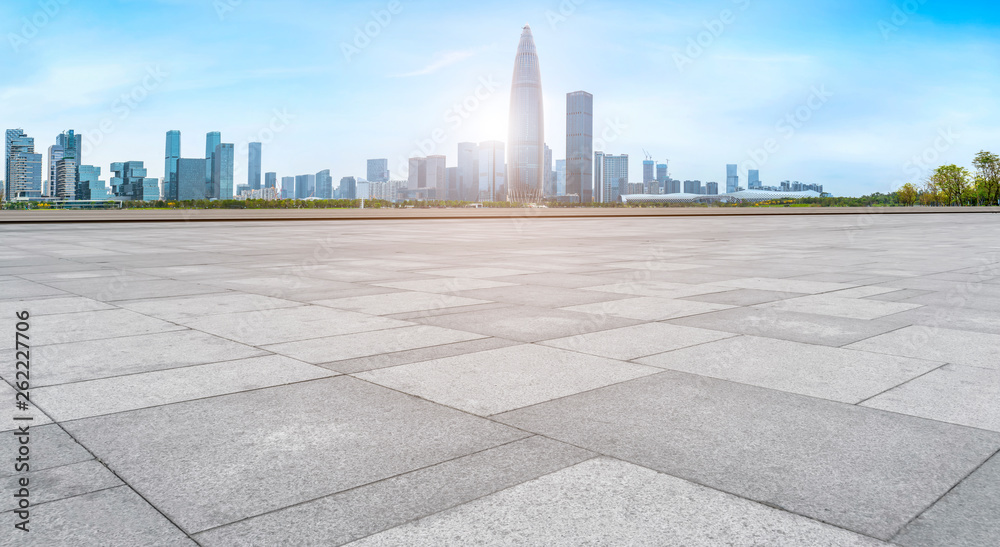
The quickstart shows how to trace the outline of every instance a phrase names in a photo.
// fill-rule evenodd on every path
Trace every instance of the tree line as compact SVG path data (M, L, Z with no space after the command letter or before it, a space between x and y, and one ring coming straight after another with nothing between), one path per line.
M906 183L896 193L899 203L905 206L912 206L918 203L927 206L937 205L952 206L975 205L1000 205L1000 156L986 151L980 151L974 159L972 171L954 164L941 166L935 169L919 188L915 183Z

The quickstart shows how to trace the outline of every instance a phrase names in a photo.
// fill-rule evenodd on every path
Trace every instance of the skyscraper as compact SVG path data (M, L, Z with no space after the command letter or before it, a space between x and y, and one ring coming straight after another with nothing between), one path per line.
M594 201L594 187L593 112L593 95L583 91L567 93L567 114L565 195L577 194L583 203Z
M56 144L49 147L48 152L48 168L47 168L45 184L43 188L43 195L49 197L55 195L55 183L57 176L57 163L63 158L64 150L61 145Z
M543 173L544 177L543 194L545 197L554 196L556 195L555 180L555 172L553 168L553 156L551 148L545 143L544 148Z
M508 201L527 203L539 201L543 193L544 173L543 167L544 155L544 136L543 103L539 61L530 26L526 25L523 29L516 57L512 81L509 125L507 185Z
M708 195L719 195L719 186L717 182L707 182L705 185L705 189L704 193Z
M426 157L426 186L435 189L435 199L447 199L447 184L446 157L442 155L436 155Z
M221 132L210 132L206 134L206 150L205 154L206 164L205 182L207 195L211 194L212 179L213 173L213 160L216 148L221 142Z
M316 197L315 193L316 189L316 175L301 175L295 177L295 199L304 199L312 197Z
M759 170L748 170L748 189L761 189L762 187L759 177Z
M177 194L175 198L180 201L195 200L202 200L206 199L206 186L204 178L207 163L211 161L199 158L190 159L181 157L178 161L178 175Z
M178 161L181 156L181 132L178 130L171 130L166 133L165 160L165 164L163 180L164 188L164 199L171 200L177 199L177 177Z
M603 151L595 151L593 163L593 179L594 183L593 188L595 202L604 203L608 203L608 193L604 186L604 161L605 155ZM567 180L567 192L571 192L569 180L569 167L568 165Z
M668 179L668 164L657 164L656 169L656 178L657 182L663 193L669 193L666 190L666 183Z
M390 175L388 167L388 159L369 159L367 162L367 180L374 182L388 182Z
M224 200L229 200L233 199L234 193L234 182L235 150L233 144L225 143L217 144L212 160L212 171L211 192L208 197Z
M250 142L248 152L248 185L250 190L261 190L261 161L262 143L258 142Z
M267 172L264 176L264 184L265 188L277 188L277 174L274 172Z
M567 195L566 185L567 181L567 160L556 160L555 179L555 188L554 195L559 196Z
M142 201L154 201L160 198L159 180L147 177L147 170L142 161L131 161L129 162L116 162L111 164L111 170L115 175L111 180L114 196L127 200Z
M333 180L329 170L324 170L319 172L315 176L315 185L316 189L315 193L315 197L322 199L333 199Z
M727 193L737 192L739 185L738 166L735 164L727 164L727 177L726 188Z
M50 179L48 193L49 197L57 197L61 199L76 199L76 188L79 182L79 173L78 169L81 164L82 154L82 135L75 134L74 130L69 130L57 136L56 145L61 151L61 156L55 163L56 170L55 177ZM52 161L50 157L50 171Z
M619 197L628 193L629 165L629 156L626 154L615 156L617 155L604 155L603 180L604 191L606 198L605 202L612 203L619 201Z
M643 160L643 180L644 192L651 194L655 194L659 192L651 191L656 181L655 174L655 161L651 160Z
M357 199L357 181L355 177L345 177L341 179L339 187L340 189L341 199L352 200Z
M281 199L295 199L295 177L282 177L281 182Z
M458 185L460 189L460 194L455 199L463 201L475 201L478 199L479 185L479 146L475 143L468 142L458 143Z
M447 192L444 199L451 200L458 200L460 195L459 188L459 171L458 167L446 167L446 180Z
M100 180L101 168L89 165L81 165L78 169L80 182L77 188L76 199L83 200L104 200L108 198L106 182Z
M6 159L4 200L9 201L21 198L42 197L42 154L34 154L34 139L27 136L22 129L8 129L5 133L5 161Z
M415 189L427 187L426 166L427 162L426 158L415 157L409 159L408 184L408 189Z
M478 202L488 202L503 201L505 194L506 174L505 151L504 143L496 141L487 141L479 144L479 169Z

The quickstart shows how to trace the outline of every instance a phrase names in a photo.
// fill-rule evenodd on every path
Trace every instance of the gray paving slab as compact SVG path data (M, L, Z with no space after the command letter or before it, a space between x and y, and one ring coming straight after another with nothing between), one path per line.
M469 298L447 294L427 293L409 291L387 294L348 297L336 299L315 301L317 305L375 315L385 315L477 305L490 303L489 300Z
M836 295L845 293L846 290L832 293L794 298L756 305L758 308L843 317L852 319L869 320L885 317L918 308L922 305L896 302L869 300L859 297L842 297ZM864 294L862 291L853 294Z
M682 373L669 371L496 416L498 421L796 513L884 540L890 537L1000 448L999 434Z
M629 281L589 287L585 287L587 291L594 291L608 293L614 293L626 295L659 297L671 299L725 292L731 290L730 288L708 284L693 284L658 281Z
M43 346L138 335L183 330L182 326L123 309L107 310L49 315L30 318L30 342L33 349ZM0 337L0 349L6 349L15 347L14 337ZM13 328L14 319L6 317L0 320L0 326Z
M960 365L947 365L877 396L865 402L864 406L878 409L1000 432L1000 371Z
M598 315L607 315L645 321L659 321L719 311L732 308L728 305L653 297L638 297L619 300L565 307L564 310Z
M31 504L37 505L119 486L124 484L99 462L94 459L83 462L0 478L6 493L16 492L21 486L20 479L27 479ZM18 508L17 499L9 495L0 498L0 512L12 511Z
M734 308L726 310L670 320L671 324L773 338L805 343L838 347L902 328L910 324L894 316L870 321L787 311L752 308Z
M940 367L944 363L914 359L751 336L742 336L637 359L638 363L747 384L853 404L858 403Z
M487 279L451 277L452 278L437 278L407 281L402 281L375 283L376 286L385 287L402 290L444 294L477 289L486 289L500 287L508 287L516 284Z
M29 424L30 449L29 460L30 471L36 472L91 460L93 456L56 424L35 426ZM0 447L5 455L12 455L18 452L19 442L17 437L9 431L5 431L0 437ZM0 477L5 477L19 473L12 464L0 466Z
M95 340L40 347L34 349L34 358L40 365L32 368L32 385L36 388L54 385L169 369L267 355L266 351L197 331L179 330L170 332Z
M356 377L482 416L487 416L647 375L659 373L659 369L552 348L530 345L521 345L359 373Z
M185 326L249 345L263 345L403 327L411 325L410 323L349 311L311 305L292 308L262 310L221 315L206 316L178 321Z
M9 532L0 536L0 545L53 547L91 545L114 547L154 546L158 547L195 546L195 543L128 487L121 486L39 505L31 513L32 526L29 533L19 536ZM10 529L13 525L13 513L4 513L4 526Z
M498 302L489 302L484 304L439 308L435 309L384 315L383 317L404 321L415 322L420 319L462 313L466 313L491 310L508 307L512 305Z
M462 297L527 306L535 306L547 308L557 308L624 299L626 295L603 292L579 290L557 287L546 287L535 285L514 285L514 286L461 291L455 294Z
M433 346L391 353L383 353L366 357L326 363L319 365L335 371L349 374L448 357L518 345L518 342L501 338L487 337L463 342Z
M284 544L340 545L470 501L562 469L593 457L590 452L541 437L534 436L337 494L198 534L196 539L204 546Z
M994 455L991 459L925 512L908 525L900 534L893 538L894 543L907 547L934 547L946 545L956 547L992 547L1000 543L1000 491L996 488L1000 481L1000 455Z
M783 292L792 292L810 294L818 294L854 288L856 285L845 283L836 283L773 278L742 278L718 282L717 284L736 288L764 290Z
M301 306L303 303L252 294L223 293L194 296L160 298L117 302L119 307L169 321L175 321L209 315L220 315L269 309L287 308Z
M234 393L334 376L335 372L279 355L270 355L261 357L134 374L34 389L32 393L33 401L50 416L60 422Z
M31 316L38 316L91 311L96 311L114 309L115 306L87 298L74 296L35 298L20 300L6 300L0 301L0 317L8 318L19 312L28 311Z
M0 282L0 298L6 299L19 298L35 298L53 296L65 296L67 292L50 286L21 279L16 280L6 281Z
M898 319L910 322L914 325L930 327L942 327L955 330L970 331L1000 335L1000 309L994 310L985 310L970 308L958 308L943 306L922 306L920 308L900 313Z
M550 340L541 342L543 345L625 361L737 336L735 334L659 323L647 323L639 325Z
M557 275L553 275L550 273L538 273L534 274L525 274L513 276L505 276L492 278L492 281L499 282L507 282L515 284L526 284L569 288L573 289L586 287L590 287L610 283L609 279L602 278L598 276L582 275L571 273L561 273Z
M190 534L321 497L524 438L526 433L349 377L340 377L181 403L65 423L65 427L124 480Z
M4 381L0 381L0 401L4 401L0 410L0 431L15 429L19 426L24 425L42 426L53 421L48 416L34 405L29 405L28 409L24 411L18 410L15 404L17 400L16 390ZM13 366L8 370L4 369L2 377L12 383L24 379L16 376ZM31 420L15 420L14 417L29 418ZM20 421L28 423L16 423ZM29 397L32 392L29 390Z
M452 268L426 270L417 273L436 276L475 278L491 278L538 273L528 270L524 270L491 266L478 266L476 267Z
M204 294L225 292L222 288L206 285L168 279L140 280L131 279L126 276L114 276L109 278L51 282L50 285L63 291L106 302L141 299Z
M736 289L719 292L681 297L687 300L719 304L723 304L731 306L748 306L803 296L803 293L795 293L750 289Z
M423 325L414 325L409 327L315 339L264 346L263 349L311 363L318 364L328 363L403 351L481 339L487 336L455 330Z
M923 358L946 362L1000 370L1000 335L933 327L911 326L852 344L848 348L902 356Z
M635 320L619 317L576 312L557 309L553 310L538 307L520 306L511 306L489 310L451 314L442 316L414 319L415 322L525 342L533 342L634 325L641 323Z
M608 458L598 458L511 488L442 513L383 532L350 544L354 547L413 545L465 546L470 545L547 546L614 545L656 546L670 545L703 546L731 545L736 546L778 545L874 546L887 544L854 533L791 514L628 463Z

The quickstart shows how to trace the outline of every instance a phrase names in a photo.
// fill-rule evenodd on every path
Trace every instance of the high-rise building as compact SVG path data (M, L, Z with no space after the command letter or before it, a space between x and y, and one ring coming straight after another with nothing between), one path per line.
M676 194L681 193L681 182L670 178L668 178L665 183L664 192L666 194Z
M476 201L478 198L479 186L479 146L475 143L468 142L458 143L458 185L460 192L456 199L463 201Z
M248 184L250 191L261 190L261 177L262 173L261 164L262 143L258 142L250 142L248 149Z
M168 200L176 199L177 193L177 179L178 161L181 156L181 132L178 130L171 130L166 133L165 158L165 163L163 179L163 187L164 198ZM133 193L132 196L136 196L139 194ZM132 199L138 199L134 197Z
M357 199L357 181L355 177L345 177L341 179L339 188L340 190L341 199L349 200L353 200Z
M388 167L388 159L369 159L367 162L367 179L372 182L389 182L390 174Z
M64 150L61 145L56 144L49 147L48 152L48 164L46 174L46 178L43 185L43 195L47 197L54 197L55 193L55 183L57 176L57 163L63 158Z
M281 182L281 199L294 199L296 194L295 189L295 177L282 177Z
M446 167L446 157L442 155L436 155L426 157L426 186L435 189L435 199L448 199L447 192L448 185Z
M644 192L650 194L657 194L658 192L651 191L656 181L655 172L655 161L651 160L643 160L643 180Z
M318 172L315 176L315 185L316 189L315 193L315 197L322 199L333 199L333 180L329 170L325 170Z
M210 197L222 200L231 200L234 196L234 183L235 149L233 144L227 143L222 143L217 145L212 160L212 176Z
M8 129L5 133L5 177L4 200L10 201L22 198L38 198L42 196L42 154L34 154L34 139L27 136L22 129Z
M80 182L77 188L76 195L76 199L81 200L106 200L108 196L107 186L105 181L100 180L101 168L96 166L86 165L81 165L78 169Z
M457 200L460 193L459 190L459 171L458 167L446 167L446 182L447 190L445 199L452 200Z
M565 186L564 195L577 194L583 203L588 203L595 200L594 180L593 119L593 95L583 91L567 93L566 165Z
M761 189L762 185L759 178L759 170L748 170L748 189L752 190L757 189Z
M628 154L616 155L605 154L604 159L604 166L603 170L604 182L604 186L607 192L609 203L619 202L619 196L628 194L629 164L629 158Z
M316 175L300 175L295 177L295 199L304 199L312 197L316 197Z
M530 26L524 26L516 56L512 82L509 124L507 184L508 201L524 203L537 202L542 197L544 178L544 134L543 101L539 61Z
M424 188L427 186L426 163L427 163L426 158L417 157L409 159L408 188L413 189Z
M562 196L567 195L567 160L556 160L555 179L555 189L554 196Z
M727 170L727 179L726 185L727 193L738 192L739 186L738 166L735 164L727 164L726 168Z
M705 185L705 189L704 193L708 195L719 195L719 186L717 182L707 182Z
M211 194L213 171L213 160L216 148L221 144L221 132L210 132L206 134L206 150L205 154L206 164L205 182L206 188L206 196Z
M277 173L273 172L267 172L264 176L264 188L277 188Z
M47 196L63 199L76 199L76 188L79 182L79 173L78 169L81 164L82 156L82 135L78 135L71 129L57 136L56 147L60 150L59 157L55 162L50 158L50 175L48 191ZM55 166L54 178L51 172L53 162Z
M604 183L604 163L605 155L603 151L595 151L594 155L593 168L594 192L594 202L605 203L609 202L608 197L608 193L605 188ZM569 172L568 170L567 191L571 193L571 187L569 181Z
M479 159L478 163L479 169L478 202L489 202L504 201L506 194L506 168L504 143L496 141L487 141L479 144Z
M702 184L700 180L684 180L683 185L684 193L691 194L702 194Z
M666 190L666 183L668 179L668 164L657 164L656 169L656 178L657 182L663 193L668 193Z
M155 201L160 199L160 191L158 179L147 177L147 170L142 161L131 161L111 163L111 170L115 175L111 180L112 187L114 195L124 200L143 201Z
M199 200L203 200L207 197L204 177L208 160L200 158L181 158L178 160L177 177L177 195L173 198L180 201Z
M545 143L544 148L543 173L544 182L543 185L543 197L556 196L556 189L555 172L553 168L553 156L551 148Z

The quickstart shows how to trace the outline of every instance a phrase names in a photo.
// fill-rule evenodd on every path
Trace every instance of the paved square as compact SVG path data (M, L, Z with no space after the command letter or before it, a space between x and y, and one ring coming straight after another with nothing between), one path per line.
M0 545L428 545L802 545L997 546L1000 532L1000 216L981 214L798 216L437 220L0 225L0 399L0 458L12 457L19 447L14 416L31 416L32 535L0 534ZM30 311L31 409L14 408L16 312ZM4 493L14 488L20 474L6 463L0 470ZM14 497L0 499L4 527L12 528Z

